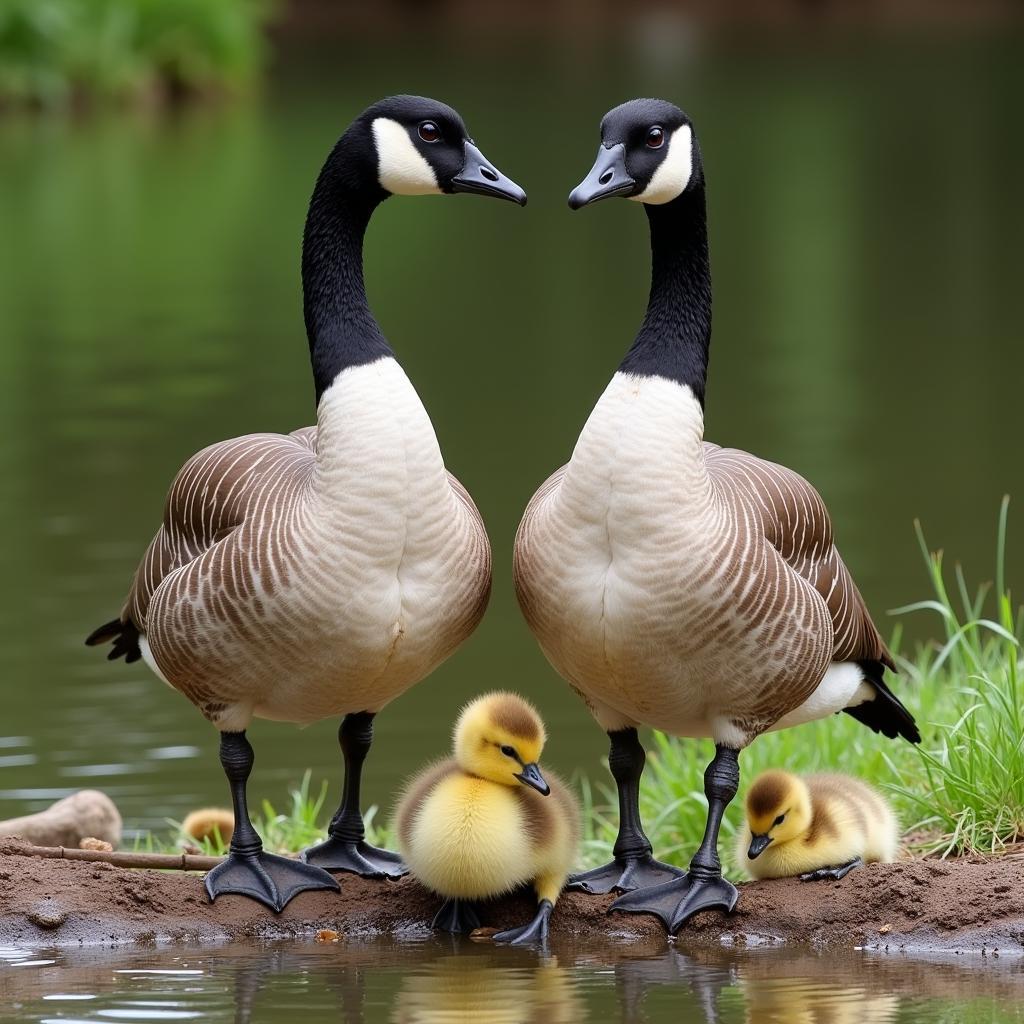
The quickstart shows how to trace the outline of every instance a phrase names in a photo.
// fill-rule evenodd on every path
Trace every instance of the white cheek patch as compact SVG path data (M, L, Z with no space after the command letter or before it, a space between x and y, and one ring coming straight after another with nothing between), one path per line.
M646 189L640 194L628 198L648 204L663 204L671 201L681 194L690 182L692 171L692 131L689 125L684 125L674 131L669 141L668 152L656 169Z
M378 179L382 187L393 194L402 195L441 194L435 172L414 145L405 127L390 118L376 118L371 125L378 160Z

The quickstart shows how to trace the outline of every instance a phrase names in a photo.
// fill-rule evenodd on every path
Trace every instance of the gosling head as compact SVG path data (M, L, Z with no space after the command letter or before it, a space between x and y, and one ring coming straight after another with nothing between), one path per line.
M385 195L423 195L465 192L501 198L525 205L526 195L522 188L499 171L483 154L469 135L461 116L452 107L433 99L410 95L397 95L379 101L363 112L343 135L325 167L326 172L333 168L344 185L351 189L365 188L382 190Z
M752 837L747 856L754 860L771 844L783 844L804 835L811 825L812 815L810 794L804 781L798 777L782 771L769 771L760 775L749 789L746 799L746 814Z
M620 196L652 205L668 203L703 184L703 170L699 147L689 117L674 104L659 99L634 99L610 110L601 121L601 143L595 163L588 175L571 193L568 200L570 208L574 210L609 197Z
M538 766L546 737L543 723L533 706L517 695L506 692L496 692L476 699L463 710L455 727L454 750L456 761L464 771L496 783L511 786L523 784L546 796L551 792Z

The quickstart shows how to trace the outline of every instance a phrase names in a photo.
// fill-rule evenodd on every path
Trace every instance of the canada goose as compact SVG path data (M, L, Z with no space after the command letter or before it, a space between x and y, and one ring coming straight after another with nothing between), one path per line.
M398 805L396 821L399 846L413 877L446 900L432 926L452 932L470 931L480 924L473 902L498 896L532 882L540 904L535 918L526 926L497 933L494 941L521 944L546 941L550 914L573 864L578 847L579 811L568 788L552 775L542 776L538 763L546 738L543 723L533 707L515 694L498 692L475 699L460 715L454 731L453 757L427 767L409 783Z
M369 107L346 130L326 160L313 191L304 232L302 260L304 314L315 387L317 424L287 435L253 434L216 444L191 457L173 481L160 527L140 565L120 616L92 632L87 644L114 642L109 658L145 659L156 674L187 696L221 732L221 762L230 784L236 825L229 858L205 878L211 900L224 891L244 893L279 911L299 890L338 887L323 869L352 871L368 877L397 876L405 872L398 855L366 846L359 800L360 778L376 712L439 666L472 632L484 612L490 590L491 554L485 527L467 491L446 471L430 419L369 310L363 279L362 243L372 211L388 196L470 192L526 203L524 192L485 160L454 109L422 96L394 96ZM254 759L245 732L253 716L302 723L343 714L339 737L345 763L344 795L325 842L305 852L303 864L265 854L246 810L246 784Z
M703 442L703 402L712 318L702 159L689 118L671 103L647 99L630 101L608 112L601 124L602 141L594 168L568 198L573 210L613 195L643 202L651 230L652 278L647 312L636 339L592 411L569 461L539 488L524 513L515 544L514 571L520 606L549 661L582 697L611 740L610 767L619 789L620 825L612 863L574 878L570 887L595 892L659 885L618 899L612 909L658 912L673 933L693 912L710 906L733 908L737 890L722 878L717 843L722 814L738 788L738 752L765 730L787 727L844 710L885 736L920 739L914 721L882 680L893 662L833 542L828 512L815 489L793 471L745 453ZM704 778L709 807L706 834L687 874L654 861L636 803L645 755L635 729L643 723L677 736L713 737L717 753Z
M841 879L852 869L868 862L892 863L896 858L899 844L899 826L892 808L879 792L857 778L835 774L814 775L802 778L780 770L760 774L746 796L746 826L738 833L735 860L755 879L799 876L804 880Z

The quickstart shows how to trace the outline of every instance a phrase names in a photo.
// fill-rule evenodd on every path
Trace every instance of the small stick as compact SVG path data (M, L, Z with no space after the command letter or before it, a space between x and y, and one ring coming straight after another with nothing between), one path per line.
M167 870L208 871L222 862L224 858L183 853L174 854L137 853L116 851L112 852L76 849L60 847L45 847L25 846L12 849L4 849L4 853L48 859L59 859L107 863L115 866L129 868L145 868Z

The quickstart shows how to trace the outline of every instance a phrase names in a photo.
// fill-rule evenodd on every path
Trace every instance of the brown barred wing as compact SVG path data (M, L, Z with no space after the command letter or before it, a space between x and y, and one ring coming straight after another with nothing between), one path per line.
M833 626L833 661L871 661L895 669L891 655L873 622L861 595L835 546L831 523L825 504L814 487L794 471L737 449L725 448L704 442L705 459L709 475L726 504L740 503L758 516L766 538L795 572L812 584L826 602Z
M120 617L96 629L86 641L90 645L114 641L110 657L125 655L130 662L139 658L138 635L146 632L149 603L160 584L171 572L194 561L240 526L259 497L285 474L299 478L312 473L315 463L316 428L310 426L287 436L275 434L251 434L210 445L190 458L177 475L167 495L163 521L137 569Z

